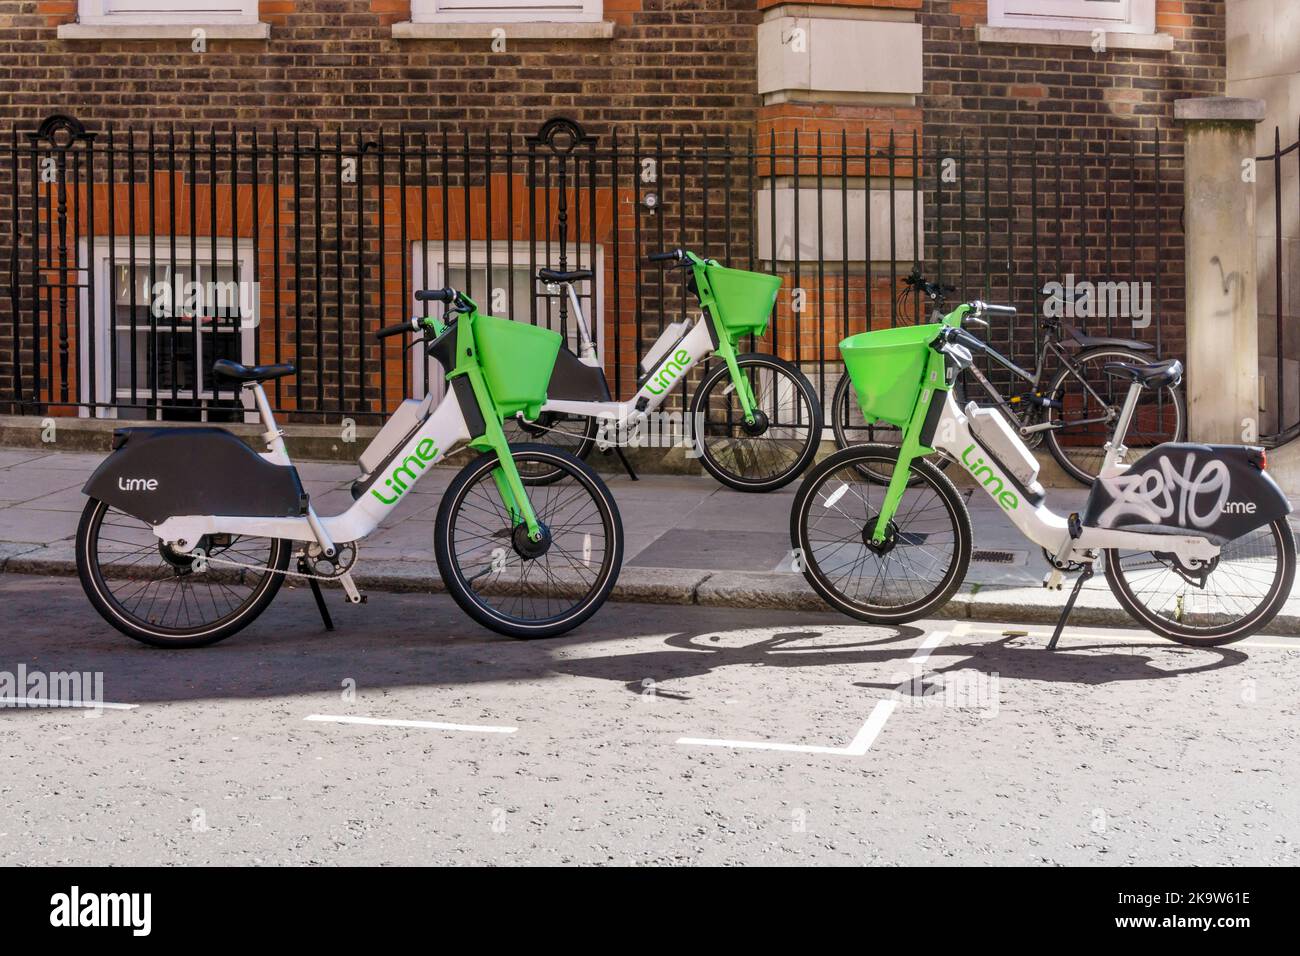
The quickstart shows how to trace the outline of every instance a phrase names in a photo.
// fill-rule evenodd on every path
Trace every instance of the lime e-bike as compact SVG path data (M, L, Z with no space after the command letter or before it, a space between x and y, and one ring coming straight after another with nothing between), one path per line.
M902 429L901 445L858 445L834 454L811 471L795 494L790 534L810 584L836 609L871 623L899 623L923 617L941 607L961 584L971 558L972 530L965 503L950 479L923 456L941 451L958 463L1028 539L1041 546L1050 569L1044 586L1060 588L1063 574L1079 573L1048 647L1054 648L1081 587L1103 555L1108 585L1126 611L1150 630L1183 644L1216 645L1242 639L1270 623L1289 595L1295 574L1296 546L1288 523L1289 501L1268 473L1262 448L1165 442L1126 464L1124 440L1143 391L1180 383L1180 362L1108 363L1105 371L1130 383L1098 476L1082 514L1059 515L1047 507L1036 460L1001 413L971 402L960 408L951 391L955 378L986 345L961 326L964 320L1015 315L1015 309L975 302L959 306L939 323L860 333L839 345L866 419L885 421Z
M531 418L522 412L506 425L510 440L549 442L586 458L594 447L617 447L622 437L636 433L700 362L714 355L723 360L706 374L693 395L686 423L692 443L705 469L721 482L739 491L764 492L783 487L798 477L814 458L822 433L822 408L814 387L796 365L770 354L736 352L741 337L764 335L781 281L777 276L727 268L682 249L650 255L652 261L672 263L689 270L688 287L699 299L703 312L698 322L680 321L665 327L640 364L643 371L635 396L623 402L612 401L605 373L572 283L592 279L590 270L567 271L539 270L538 280L562 290L573 308L578 337L578 354L561 348L540 415ZM530 469L525 475L526 481L544 483L555 475Z
M561 341L553 331L481 314L472 300L453 289L419 291L416 299L446 303L443 318L424 317L378 330L378 338L414 333L446 370L449 388L435 408L431 396L403 403L359 458L364 473L352 484L353 503L342 515L320 516L305 492L261 383L294 373L292 364L247 367L222 359L213 372L253 390L267 451L258 455L224 428L208 427L122 429L115 434L114 449L82 489L89 497L78 530L75 549L81 582L92 604L115 628L144 643L170 647L200 646L220 640L248 625L269 605L286 575L308 579L327 628L333 627L320 590L320 581L338 581L352 604L364 600L352 577L360 542L385 520L427 471L463 443L484 453L454 476L441 501L433 528L435 560L448 590L463 610L484 626L518 639L554 636L581 624L605 602L620 572L624 536L618 509L603 481L584 463L555 447L507 444L501 420L517 411L537 415ZM547 468L558 475L545 489L526 490L519 473L524 468Z
M1104 461L1107 432L1118 419L1127 389L1106 377L1105 365L1117 362L1148 364L1157 358L1150 344L1130 339L1089 335L1057 318L1044 317L1032 373L986 343L983 354L1020 384L1020 393L1004 396L975 364L967 371L981 389L970 389L964 376L953 384L959 407L964 406L963 396L982 390L980 405L999 409L1029 448L1043 444L1065 472L1084 485L1091 485ZM1144 391L1128 429L1129 463L1162 442L1179 442L1185 437L1187 416L1182 394L1176 382ZM866 427L854 400L851 376L841 376L832 401L832 425L837 447L847 448ZM898 314L906 313L901 300L916 294L920 308L931 308L943 315L947 293L955 291L955 286L928 282L915 269L904 281ZM951 460L937 455L931 462L944 469ZM894 440L898 434L891 429L884 433Z

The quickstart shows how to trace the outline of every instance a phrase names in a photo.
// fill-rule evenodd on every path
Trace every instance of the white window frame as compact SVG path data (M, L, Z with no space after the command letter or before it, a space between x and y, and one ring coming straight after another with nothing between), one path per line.
M180 23L258 23L258 0L79 0L79 22L88 25L136 24L165 25Z
M444 261L442 239L411 242L413 292L425 288L441 288L447 285L445 262L453 267L465 267L465 240L450 240L448 258ZM598 356L604 363L605 354L603 246L597 244L595 265L585 260L589 249L584 245L584 268L593 271L593 278L575 284L579 294L590 293L584 300L585 316L591 329ZM490 246L495 279L496 269L505 272L512 246L515 269L530 267L528 241L493 241ZM426 395L424 351L411 348L411 397L421 399ZM526 303L521 313L512 316L493 311L490 296L475 288L472 294L482 312L526 322L534 321ZM485 240L474 240L470 243L471 265L475 272L484 267L490 247ZM435 360L429 359L429 366L435 379L430 385L436 401L441 399L446 383ZM566 347L576 351L576 331L570 314ZM425 314L426 303L411 300L410 307L412 316ZM558 268L558 262L548 263L539 258L535 265L538 270L548 267ZM544 255L545 243L538 239L537 256ZM424 273L426 249L430 280L425 282ZM428 314L439 315L441 306L430 305ZM534 273L532 280L535 289L542 289ZM538 322L542 318L539 305ZM522 305L516 300L517 310Z
M1092 30L1099 29L1114 33L1154 34L1155 30L1155 0L1121 0L1114 4L1114 16L1100 16L1099 4L1085 0L988 0L988 22L990 26L1063 30Z
M603 17L603 0L412 0L411 23L499 23L522 22L590 22L601 21Z
M150 262L150 237L117 237L113 244L113 257L109 255L110 245L108 237L97 237L90 248L85 238L79 242L81 260L94 270L95 302L89 300L89 287L82 269L81 317L78 339L80 402L96 402L108 407L81 408L81 417L118 418L115 400L132 396L130 383L118 383L115 396L112 392L111 339L116 331L113 312L114 278L110 272L110 265L130 265L133 243L137 266ZM242 244L237 250L231 239L218 237L215 244L217 265L237 265L236 275L251 280L257 275L251 250ZM253 362L256 327L242 327L240 331L240 362L247 364ZM201 236L194 239L199 252L197 265L211 267L213 243L211 236ZM170 236L154 236L154 263L170 264ZM177 266L189 266L190 236L176 236ZM250 392L240 389L237 396L245 409L245 422L256 421L256 409ZM89 355L89 336L92 329L95 333L95 396L90 396ZM197 396L189 389L178 390L178 398L203 401L214 398L210 389L201 389ZM170 399L170 390L160 390L159 394ZM206 404L199 418L207 421ZM138 389L137 394L147 394L147 390Z

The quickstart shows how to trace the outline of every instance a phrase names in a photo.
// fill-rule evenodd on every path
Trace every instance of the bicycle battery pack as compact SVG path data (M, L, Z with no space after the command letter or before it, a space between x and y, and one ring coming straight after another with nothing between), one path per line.
M998 463L1029 493L1040 496L1044 493L1037 481L1040 468L1039 462L1020 440L1002 414L991 408L983 408L973 401L968 403L964 412L968 420L968 426L985 450L991 453Z
M433 397L431 393L422 400L410 399L403 400L396 410L358 457L357 462L364 476L371 474L380 466L394 449L401 446L423 423L430 413Z
M690 330L693 325L688 321L679 321L671 324L664 328L659 336L641 361L642 372L648 373L656 368L661 359L675 347Z
M1150 450L1120 475L1094 482L1083 516L1084 526L1159 534L1196 534L1222 545L1290 513L1290 502L1272 477L1263 470L1263 451L1259 447L1168 442Z
M274 464L261 457L230 432L218 427L143 428L118 429L114 434L113 452L102 462L83 487L83 493L153 525L177 515L209 515L259 517L296 517L306 512L308 499L295 467Z

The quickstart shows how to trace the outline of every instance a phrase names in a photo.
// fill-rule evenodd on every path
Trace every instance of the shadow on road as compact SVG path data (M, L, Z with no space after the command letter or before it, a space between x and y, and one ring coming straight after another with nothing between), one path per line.
M690 699L689 681L723 669L747 667L803 668L891 664L902 673L924 631L913 626L870 627L833 614L609 603L593 620L566 638L525 643L500 637L469 622L448 597L423 594L374 594L367 605L349 608L330 598L339 630L325 633L307 590L286 588L258 622L225 642L203 649L168 651L138 645L103 622L88 605L76 579L5 575L0 576L0 670L103 672L106 700L136 703L337 693L345 679L371 689L541 681L559 674L613 682L638 695L650 677L660 697ZM1003 678L1091 685L1172 677L1227 667L1247 660L1243 651L1222 648L1193 650L1170 644L1097 645L1072 642L1068 636L1055 654L1023 639L960 639L940 645L924 669L929 674L974 668ZM627 652L623 643L603 654L599 645L642 636L645 648ZM898 684L855 683L866 691L893 690Z
M896 664L900 679L889 683L854 683L859 688L890 692L911 679L907 662L924 631L910 626L879 628L863 626L862 630L883 634L875 640L818 645L825 632L815 629L784 632L737 647L723 646L715 633L678 633L663 641L671 650L654 650L596 658L558 660L552 666L561 673L620 682L632 693L642 694L644 675L654 674L658 697L684 696L662 686L667 682L703 676L722 669L746 666L781 668ZM1186 648L1168 643L1136 644L1063 644L1054 652L1045 652L1042 641L1013 644L1022 638L1006 637L989 641L946 641L932 652L935 659L959 658L939 666L928 661L922 670L928 675L974 669L1000 678L1093 685L1135 680L1154 680L1215 670L1246 661L1246 653L1228 648ZM1170 661L1186 658L1186 666L1169 667ZM925 693L918 680L915 693Z

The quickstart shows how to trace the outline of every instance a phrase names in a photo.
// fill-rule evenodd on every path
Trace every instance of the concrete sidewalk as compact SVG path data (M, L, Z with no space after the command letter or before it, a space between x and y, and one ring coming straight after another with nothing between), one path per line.
M731 491L708 477L648 475L635 483L622 474L605 476L620 506L626 537L624 565L615 593L615 600L751 608L822 610L827 608L792 565L788 523L794 489L756 496ZM85 500L79 489L103 455L0 448L0 571L16 573L75 574L73 539ZM972 519L976 550L965 583L943 611L948 617L1021 623L1054 623L1067 595L1040 586L1047 568L1038 548L1024 538L986 496L965 490ZM363 588L394 591L430 591L443 589L433 557L433 524L441 494L457 470L438 467L396 506L394 515L362 545L355 577ZM298 468L320 514L342 512L351 502L348 485L358 472L353 465L301 461ZM1076 624L1133 626L1099 574L1084 588L1071 619ZM1300 592L1296 592L1268 632L1300 635ZM1055 489L1048 494L1055 509L1063 513L1082 509L1087 493L1082 488Z

